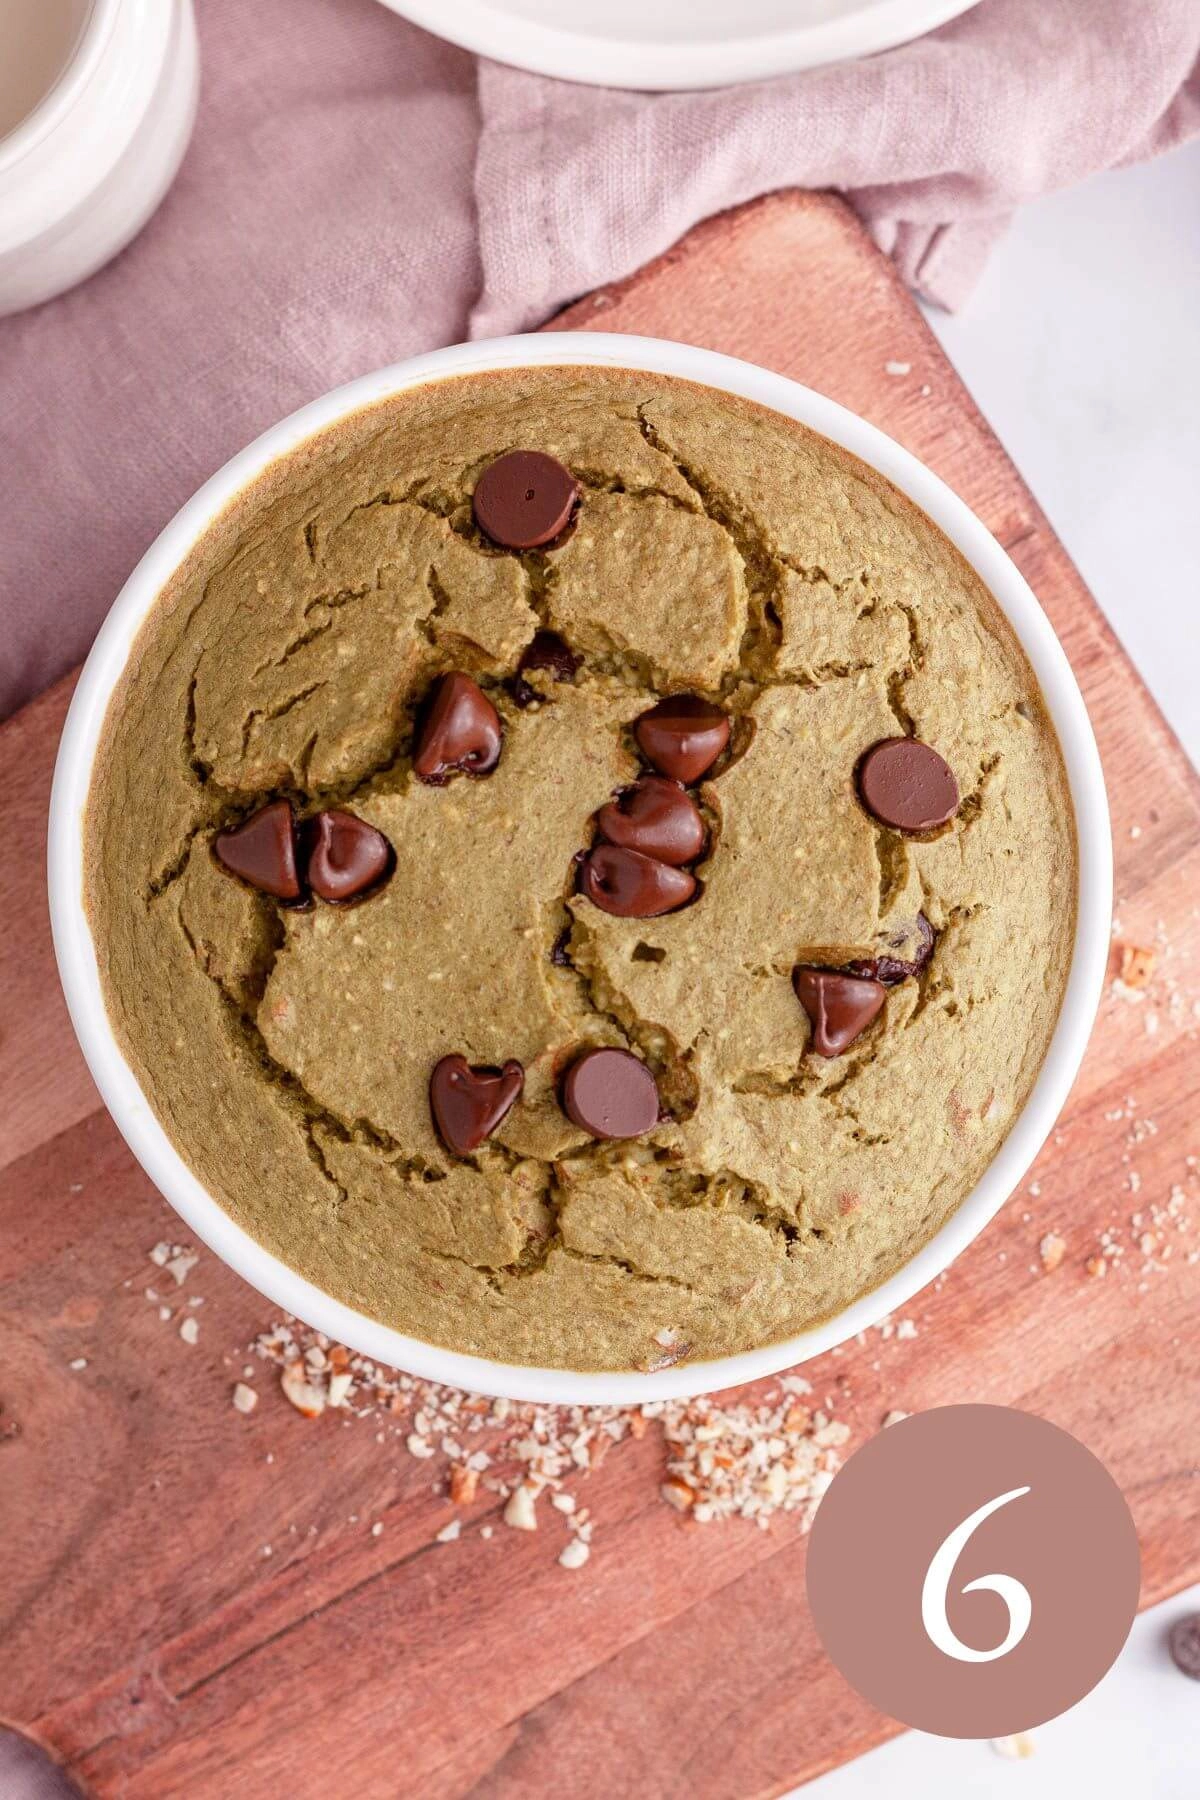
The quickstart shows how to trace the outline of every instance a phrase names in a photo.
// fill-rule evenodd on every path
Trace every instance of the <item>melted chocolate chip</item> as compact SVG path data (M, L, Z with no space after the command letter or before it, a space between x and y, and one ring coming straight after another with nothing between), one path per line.
M886 986L893 986L906 979L918 975L928 962L935 944L935 932L923 913L917 916L916 922L918 941L915 952L911 960L884 955L868 959L860 959L846 964L842 972L853 976L880 981Z
M580 871L579 884L582 892L601 910L619 917L655 917L678 909L693 897L698 883L691 874L633 850L599 843L585 859Z
M811 1049L818 1055L828 1058L837 1056L850 1046L875 1018L884 1004L886 989L881 982L842 974L832 971L799 965L793 972L793 987L812 1025Z
M662 773L685 784L694 783L710 768L727 744L730 734L730 720L722 710L695 694L670 695L636 720L633 727L635 739L646 758Z
M509 690L517 704L524 708L542 697L523 677L530 670L548 670L556 682L572 681L582 659L574 653L566 642L558 633L548 630L539 630L521 655L516 673L508 684Z
M706 835L703 819L693 799L679 783L660 775L646 775L598 811L596 822L601 836L611 844L642 853L663 863L678 867L694 861L702 851Z
M472 1067L460 1053L442 1057L433 1070L429 1090L431 1110L438 1132L449 1149L457 1155L466 1155L478 1148L500 1125L522 1092L525 1073L520 1061L510 1060L499 1070L486 1067Z
M858 793L865 809L883 825L903 832L920 833L940 827L953 817L959 806L959 790L954 774L939 753L917 738L895 737L876 742L861 758L857 772Z
M260 891L286 901L298 900L302 892L297 869L295 824L290 804L281 799L261 809L238 827L219 833L214 840L214 853L222 865Z
M546 545L559 536L571 520L579 495L579 485L569 470L555 458L542 452L519 450L503 455L492 462L478 479L473 498L474 521L490 540L503 547L524 550Z
M550 951L550 960L553 965L560 967L572 967L569 952L569 946L571 935L571 926L566 926L556 937Z
M499 762L502 743L501 718L488 698L469 676L456 671L439 678L417 733L412 769L419 779L431 785L442 785L451 773L458 770L476 776L488 775Z
M584 1052L568 1069L562 1088L562 1102L567 1115L581 1129L598 1139L616 1140L637 1137L653 1129L660 1121L658 1089L651 1071L634 1054L619 1048L598 1048Z
M333 903L344 903L360 897L378 885L390 871L394 860L391 845L377 829L355 815L338 809L329 809L306 823L304 834L307 850L305 874L308 887L320 898Z

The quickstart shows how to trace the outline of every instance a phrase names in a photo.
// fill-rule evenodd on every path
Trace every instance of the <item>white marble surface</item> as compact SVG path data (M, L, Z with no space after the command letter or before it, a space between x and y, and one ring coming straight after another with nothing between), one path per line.
M1176 1672L1164 1640L1172 1619L1200 1606L1200 1585L1139 1618L1119 1661L1099 1685L1070 1712L1030 1733L1032 1753L1026 1760L1008 1760L986 1742L939 1739L914 1731L799 1790L798 1800L966 1800L1136 1800L1195 1800L1200 1790L1200 1684Z
M989 421L1015 460L1194 760L1200 764L1200 145L1199 141L1154 163L1116 171L1025 208L996 252L969 306L956 317L930 312L931 323Z
M1200 762L1200 143L1154 164L1115 172L1026 208L996 253L969 307L958 317L930 314L940 339L1035 493L1194 760ZM1071 1793L1088 1800L1196 1800L1200 1794L1200 1686L1175 1672L1163 1640L1170 1618L1200 1606L1199 1587L1142 1617L1115 1668L1079 1707L1033 1733L1034 1755L1025 1761L1006 1761L985 1743L944 1740L913 1732L803 1789L804 1800L908 1800L1059 1800Z

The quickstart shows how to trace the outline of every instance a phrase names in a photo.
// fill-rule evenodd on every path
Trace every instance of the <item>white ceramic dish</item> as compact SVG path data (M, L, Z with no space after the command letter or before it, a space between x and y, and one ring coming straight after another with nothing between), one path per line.
M28 115L0 143L0 316L42 303L85 279L122 250L150 219L174 179L191 136L198 97L198 51L192 0L88 0L78 40L58 80Z
M623 1404L715 1390L790 1367L854 1336L910 1300L974 1239L1019 1184L1061 1109L1082 1058L1100 995L1108 955L1112 891L1110 828L1100 760L1083 701L1062 649L1032 591L994 538L948 487L892 439L827 398L749 363L678 343L620 335L565 333L513 337L440 350L364 377L322 397L271 429L219 471L177 515L143 557L110 611L81 675L65 725L56 767L49 825L49 896L56 956L73 1024L102 1097L138 1160L197 1237L276 1304L381 1363L485 1393L551 1402ZM176 567L233 497L266 467L333 422L398 392L450 376L531 365L618 367L682 377L759 402L814 428L872 465L923 508L979 573L1015 629L1037 677L1063 749L1078 827L1080 892L1076 938L1062 1012L1043 1068L1019 1118L978 1185L932 1240L889 1280L835 1317L791 1339L737 1355L650 1373L578 1373L501 1364L439 1348L391 1329L331 1298L260 1246L223 1211L176 1152L119 1050L108 1022L82 894L83 812L104 715L140 626Z
M384 4L424 28L478 54L540 74L583 83L651 91L710 88L771 77L879 52L914 39L968 10L977 0L577 0L569 7L557 0L385 0Z

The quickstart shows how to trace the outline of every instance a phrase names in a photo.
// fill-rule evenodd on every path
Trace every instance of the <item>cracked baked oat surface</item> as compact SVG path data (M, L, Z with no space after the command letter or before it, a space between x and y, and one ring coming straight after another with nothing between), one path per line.
M413 1336L496 1359L579 1369L651 1368L777 1341L829 1315L897 1270L958 1206L1005 1137L1035 1078L1055 1025L1070 958L1077 884L1074 827L1059 750L1029 665L989 593L934 526L879 475L784 417L690 384L634 374L552 370L485 375L422 387L344 422L273 467L207 533L149 616L107 718L87 818L87 901L112 1025L156 1113L181 1154L228 1213L274 1253L332 1295ZM597 809L643 772L630 724L662 695L686 690L717 702L733 723L729 747L694 792L708 828L695 900L660 917L615 917L579 892L575 873ZM356 904L288 908L230 874L213 855L214 837L282 796L301 818L336 805L377 827L395 853L389 880ZM499 549L473 523L471 496L482 469L514 446L549 452L582 484L575 522L543 551ZM963 798L949 825L916 837L880 825L859 801L854 770L867 748L892 736L919 736L947 761ZM433 683L449 670L471 674L501 714L503 752L492 774L427 785L412 774L414 732ZM660 1123L634 1140L602 1142L574 1124L560 1103L563 1067L595 1044L630 1048L656 1076ZM913 967L842 1055L816 1055L792 978L797 965L838 969L885 956ZM430 1071L451 1053L477 1068L521 1062L525 1089L490 1138L463 1157L448 1151L430 1117ZM517 664L538 629L557 631L580 660L572 681Z

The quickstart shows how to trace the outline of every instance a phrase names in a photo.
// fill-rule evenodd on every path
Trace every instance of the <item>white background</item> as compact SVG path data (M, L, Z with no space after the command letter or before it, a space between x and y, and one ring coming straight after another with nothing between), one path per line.
M1042 505L1195 762L1200 762L1200 143L1153 164L1104 175L1071 192L1036 202L1021 213L963 314L929 316L948 353ZM804 1800L1028 1800L1197 1800L1200 1795L1200 1684L1176 1673L1163 1641L1170 1618L1200 1607L1199 1587L1141 1618L1124 1653L1103 1683L1072 1712L1033 1733L1034 1755L1023 1762L1006 1761L985 1744L948 1741L913 1732L803 1789Z

